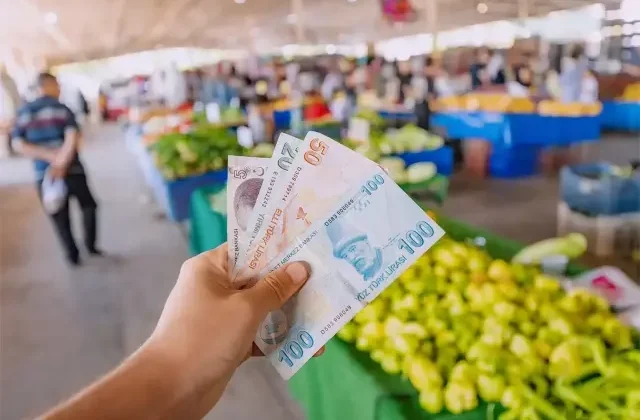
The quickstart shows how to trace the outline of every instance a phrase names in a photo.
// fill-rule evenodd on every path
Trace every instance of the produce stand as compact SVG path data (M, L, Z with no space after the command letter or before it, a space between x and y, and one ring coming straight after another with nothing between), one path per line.
M603 128L607 129L634 132L640 132L640 101L631 101L611 100L609 101L603 101L603 107L601 115L601 123Z
M358 350L337 338L333 338L326 345L327 350L323 357L310 360L289 382L290 391L302 407L307 418L311 420L359 419L366 420L376 419L449 420L485 420L498 415L502 410L499 404L482 404L474 410L458 415L443 412L437 415L431 415L419 407L417 392L407 380L398 375L389 375L365 353ZM195 254L216 247L226 240L226 217L211 210L208 195L217 192L212 188L202 188L192 195L190 249ZM472 239L480 236L486 239L486 249L492 256L509 260L522 248L522 244L499 237L457 221L440 216L436 219L447 234L457 240ZM570 263L567 273L572 276L582 273L586 269Z
M369 356L337 338L333 338L328 343L324 357L311 360L289 381L289 387L295 399L301 404L307 418L311 420L327 420L340 418L357 419L467 420L480 420L496 418L503 408L498 404L488 405L484 403L474 410L458 415L447 413L432 415L421 409L418 403L418 395L409 382L398 375L388 375ZM439 216L436 220L447 233L457 241L480 236L486 238L486 249L492 256L509 260L522 248L521 244L508 240L456 221ZM568 268L568 275L577 275L586 269L571 263Z
M226 183L227 175L227 170L212 171L201 174L174 180L169 180L164 177L157 168L149 151L142 141L139 131L134 126L125 135L127 146L134 156L140 168L146 183L150 188L155 199L170 220L177 222L185 221L189 216L189 204L192 193L199 188L206 186L213 186L218 188Z

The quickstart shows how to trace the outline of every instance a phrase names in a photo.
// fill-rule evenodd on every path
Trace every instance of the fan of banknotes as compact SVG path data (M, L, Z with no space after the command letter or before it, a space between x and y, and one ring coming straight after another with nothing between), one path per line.
M301 290L280 310L270 313L256 334L255 341L283 378L288 379L350 319L389 285L445 233L400 187L395 184L380 166L337 142L319 133L309 132L303 141L284 133L280 135L271 158L229 156L227 195L229 266L232 280L240 286L249 285L291 261L306 261L311 267L311 277Z

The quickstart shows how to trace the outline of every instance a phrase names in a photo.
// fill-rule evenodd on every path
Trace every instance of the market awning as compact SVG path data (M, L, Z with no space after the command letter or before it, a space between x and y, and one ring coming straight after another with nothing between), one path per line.
M257 51L292 43L343 43L372 41L411 34L429 32L485 22L523 17L523 11L528 16L542 15L557 10L578 7L596 3L592 0L437 0L413 0L408 3L415 11L414 17L407 22L394 23L383 17L384 0L97 0L0 0L0 58L9 54L14 60L32 62L36 56L50 64L92 59L163 47L243 48ZM601 0L607 9L618 7L620 0ZM428 17L435 9L439 18L435 21Z

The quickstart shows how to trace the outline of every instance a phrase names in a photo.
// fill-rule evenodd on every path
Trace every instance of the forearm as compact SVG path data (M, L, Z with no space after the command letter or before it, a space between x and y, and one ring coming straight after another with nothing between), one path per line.
M73 128L74 129L66 129L65 134L64 142L58 152L63 159L68 163L77 152L79 137L79 133L77 129Z
M43 147L28 143L21 139L14 139L12 143L14 145L14 149L19 153L27 157L34 159L41 160L49 162L53 162L56 158L56 151Z
M199 419L207 413L202 411L202 406L211 407L203 403L215 397L216 402L222 391L215 386L207 388L186 382L184 372L180 369L181 361L168 352L161 346L149 342L144 345L117 369L84 391L42 417L47 420L71 420L93 418L99 413L99 418L104 420L129 418L142 419Z

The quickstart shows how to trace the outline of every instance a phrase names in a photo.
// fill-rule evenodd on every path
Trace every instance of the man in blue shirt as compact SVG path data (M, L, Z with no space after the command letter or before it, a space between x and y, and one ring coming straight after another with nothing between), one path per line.
M84 169L79 159L77 151L79 136L79 129L73 112L58 100L60 89L56 78L48 73L41 73L37 79L40 95L37 99L24 105L18 112L15 125L11 135L14 147L21 154L33 159L39 194L46 173L55 178L63 178L67 187L68 193L64 203L58 211L50 215L65 250L68 261L73 265L80 265L79 252L72 235L69 210L69 197L74 196L82 207L85 241L88 252L93 255L102 255L96 247L97 222L96 217L97 205L88 186Z

